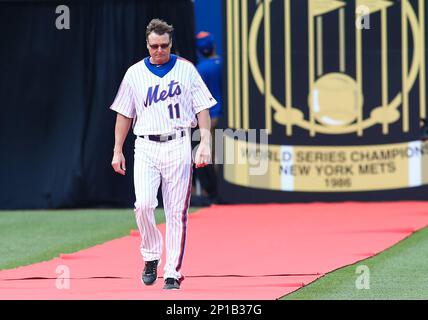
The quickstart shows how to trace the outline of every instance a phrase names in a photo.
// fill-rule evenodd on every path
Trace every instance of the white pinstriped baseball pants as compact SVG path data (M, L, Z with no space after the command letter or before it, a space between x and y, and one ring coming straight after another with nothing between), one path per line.
M157 194L160 183L162 183L162 193L166 222L166 262L164 268L164 278L173 278L180 279L182 276L180 271L183 259L186 239L187 216L190 200L192 173L192 160L190 138L190 133L188 130L185 136L164 142L158 142L138 137L135 142L134 157L134 183L136 199L135 206L135 213L137 225L141 236L141 243L140 250L144 261L157 260L161 258L163 246L162 236L156 225L154 211L158 204Z

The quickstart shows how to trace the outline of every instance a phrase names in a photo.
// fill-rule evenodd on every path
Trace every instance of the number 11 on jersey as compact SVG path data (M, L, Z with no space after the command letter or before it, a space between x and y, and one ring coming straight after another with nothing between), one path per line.
M169 113L171 119L178 118L180 118L180 114L179 105L178 103L173 106L172 104L168 105ZM175 118L174 115L174 108L175 110Z

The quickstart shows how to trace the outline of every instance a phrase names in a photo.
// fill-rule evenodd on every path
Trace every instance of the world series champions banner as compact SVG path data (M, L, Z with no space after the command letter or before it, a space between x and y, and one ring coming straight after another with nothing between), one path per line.
M235 161L223 160L223 187L225 197L233 202L240 190L264 191L263 195L271 194L270 201L288 201L294 198L289 194L301 193L300 200L345 199L364 199L370 193L375 195L392 193L394 199L398 193L401 198L427 198L428 170L428 145L420 140L420 118L426 118L426 4L424 0L341 0L223 0L224 17L225 79L225 125L230 131L224 138L224 156L233 153ZM265 161L267 169L261 174L251 174L253 163ZM249 141L248 136L253 129L260 133L257 141ZM260 136L264 128L267 135L264 143Z

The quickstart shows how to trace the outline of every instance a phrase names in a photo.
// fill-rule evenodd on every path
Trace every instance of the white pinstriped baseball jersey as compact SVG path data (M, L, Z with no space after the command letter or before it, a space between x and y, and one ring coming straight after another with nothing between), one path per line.
M127 71L114 101L110 108L115 111L129 118L134 118L133 131L135 135L164 134L173 132L177 129L195 127L197 123L196 114L205 109L209 108L217 103L206 86L195 67L191 62L171 54L170 60L164 65L157 67L151 64L148 57L130 67Z

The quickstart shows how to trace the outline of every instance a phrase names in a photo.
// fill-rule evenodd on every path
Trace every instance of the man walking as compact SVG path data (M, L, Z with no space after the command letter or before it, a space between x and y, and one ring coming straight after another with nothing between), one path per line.
M186 241L187 215L189 206L192 174L192 162L190 128L194 128L198 124L201 131L201 140L194 159L196 167L202 167L211 162L210 143L210 123L209 108L217 103L212 96L193 64L171 53L173 27L160 19L153 19L146 28L146 43L150 55L128 69L123 79L111 109L117 112L115 131L115 142L112 165L117 173L124 175L126 168L122 147L132 123L133 133L137 136L135 141L134 182L136 199L135 206L135 215L141 238L140 252L146 264L141 278L145 285L152 285L157 279L157 269L161 262L163 243L162 236L156 225L154 211L157 206L157 192L161 182L166 222L166 262L164 268L165 289L179 289L184 278L181 271Z

